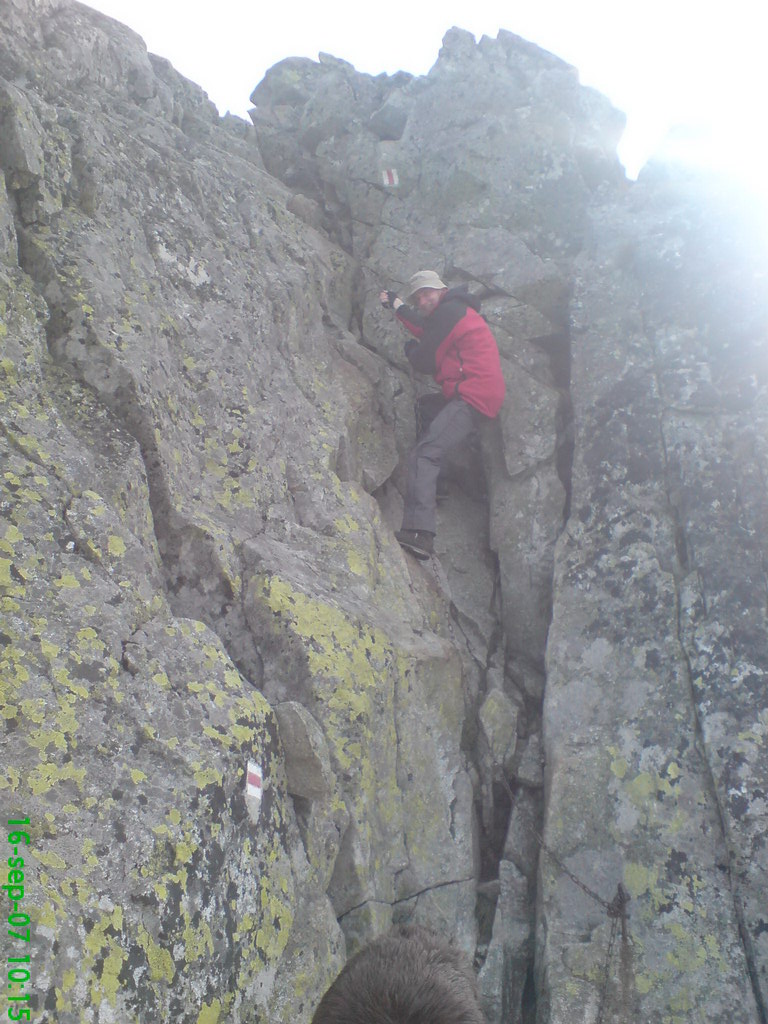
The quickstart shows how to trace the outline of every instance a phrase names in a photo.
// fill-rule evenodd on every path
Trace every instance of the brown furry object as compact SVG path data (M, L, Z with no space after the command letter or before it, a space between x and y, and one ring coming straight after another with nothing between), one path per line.
M402 927L376 940L355 955L345 966L324 996L313 1017L312 1024L487 1024L478 1004L476 979L466 956L427 930L419 927Z

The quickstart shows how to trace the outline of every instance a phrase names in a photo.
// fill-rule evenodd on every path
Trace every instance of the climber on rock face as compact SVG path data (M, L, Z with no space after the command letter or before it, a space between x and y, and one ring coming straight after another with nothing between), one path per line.
M381 291L380 300L384 308L392 308L400 321L418 340L409 339L406 343L406 355L415 370L432 375L441 388L442 396L426 395L433 418L425 425L408 457L406 489L402 528L395 534L401 545L419 558L427 558L433 553L436 528L436 501L437 479L444 456L474 431L483 421L497 417L504 398L505 387L497 344L488 324L479 313L479 302L463 287L449 289L434 271L424 270L412 275L408 287L408 305L392 291ZM433 403L437 396L440 407L435 416Z

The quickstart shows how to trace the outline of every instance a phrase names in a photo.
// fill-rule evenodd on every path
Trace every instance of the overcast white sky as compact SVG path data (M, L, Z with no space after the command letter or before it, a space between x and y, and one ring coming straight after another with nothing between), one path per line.
M369 4L312 0L202 0L93 0L90 5L130 26L142 36L151 51L169 59L177 70L203 87L218 108L247 118L250 94L269 67L285 57L298 55L314 58L323 50L352 63L358 70L372 74L402 70L424 75L436 60L443 34L453 25L494 37L502 27L534 42L579 68L581 83L600 89L629 119L618 153L632 177L675 125L687 124L688 153L695 149L707 159L737 167L744 174L762 182L768 150L765 105L768 98L768 60L765 55L768 6L765 0L532 0L522 4L488 0L443 0L439 3L398 0Z

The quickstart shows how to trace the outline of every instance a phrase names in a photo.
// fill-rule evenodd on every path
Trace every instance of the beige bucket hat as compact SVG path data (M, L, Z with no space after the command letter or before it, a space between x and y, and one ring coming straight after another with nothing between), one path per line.
M447 287L438 276L436 272L429 270L423 270L415 273L409 280L407 298L409 300L420 290L424 288L443 289Z

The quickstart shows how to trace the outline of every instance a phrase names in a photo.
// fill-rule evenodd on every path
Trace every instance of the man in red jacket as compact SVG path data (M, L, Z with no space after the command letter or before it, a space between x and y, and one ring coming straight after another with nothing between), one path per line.
M406 343L406 355L415 370L431 374L442 389L443 405L408 455L406 492L402 528L395 534L401 545L423 560L433 553L436 528L436 491L441 462L447 452L461 442L485 420L495 418L503 403L505 388L497 344L485 320L478 312L479 302L463 288L448 289L434 271L419 271L409 280L408 306L392 291L381 291L380 300L386 308L392 308L400 322L416 337Z

